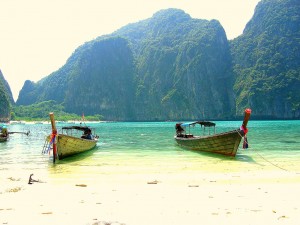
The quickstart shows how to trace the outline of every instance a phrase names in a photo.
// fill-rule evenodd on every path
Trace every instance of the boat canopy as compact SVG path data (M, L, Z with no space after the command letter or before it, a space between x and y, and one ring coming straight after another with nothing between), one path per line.
M212 122L206 121L196 121L194 122L183 123L179 125L182 127L184 127L193 126L197 124L201 125L202 128L202 126L207 127L214 127L216 124Z
M73 129L83 131L91 131L91 129L90 128L85 126L86 127L80 126L69 126L65 127L62 127L63 130L72 130Z

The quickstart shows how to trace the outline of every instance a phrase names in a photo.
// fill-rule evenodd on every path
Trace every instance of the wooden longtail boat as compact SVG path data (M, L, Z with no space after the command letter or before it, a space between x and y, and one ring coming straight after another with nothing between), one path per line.
M8 140L9 137L7 135L6 137L0 136L0 142L4 142Z
M62 132L58 134L56 127L53 113L50 113L50 117L52 129L52 134L48 136L48 140L52 146L53 150L53 163L57 159L61 160L67 157L87 151L93 149L96 145L98 140L98 136L92 133L92 129L86 126L72 126L62 127Z
M226 132L215 134L215 123L207 121L199 121L188 123L177 123L175 127L176 131L175 139L178 144L183 147L193 150L198 150L200 151L216 153L229 156L235 156L238 148L240 144L242 137L245 137L247 132L248 132L247 125L251 113L251 109L246 109L244 118L242 126L240 128ZM209 133L202 136L195 136L190 133L190 127L194 127L195 125L199 125L203 128L205 133L205 128L207 128ZM210 134L210 127L214 127L214 134ZM189 129L189 133L187 135L186 131L187 127Z
M9 132L8 134L7 127L5 125L1 125L0 123L0 142L5 142L7 141L9 137Z
M21 134L26 134L28 136L30 133L30 131L26 132L8 132L6 125L0 125L0 142L7 142L5 141L9 140L11 134L16 134L14 133Z

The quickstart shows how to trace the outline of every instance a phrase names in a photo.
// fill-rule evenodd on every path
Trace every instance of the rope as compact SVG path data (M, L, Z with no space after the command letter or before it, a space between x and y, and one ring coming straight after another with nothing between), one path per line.
M264 160L274 166L282 170L289 172L292 172L282 167L277 165L278 164L275 164L268 160L258 153L259 152L253 151Z
M256 149L253 149L256 154L264 160L275 167L276 167L282 170L289 172L292 172L288 170L280 166L279 166L272 162L268 160L257 152L257 151L254 150ZM240 132L237 133L240 135L243 139L243 137L240 133ZM245 139L244 141L249 145L249 144Z

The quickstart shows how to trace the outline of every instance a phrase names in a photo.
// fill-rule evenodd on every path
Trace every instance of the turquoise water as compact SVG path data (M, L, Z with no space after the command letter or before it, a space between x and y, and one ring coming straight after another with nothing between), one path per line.
M300 121L249 121L248 125L249 131L248 135L249 149L243 150L241 145L235 158L212 154L192 151L180 148L173 139L175 122L126 122L104 123L93 123L87 124L95 128L100 138L96 148L86 153L65 159L53 165L51 156L42 154L45 138L51 131L51 124L35 124L13 125L7 126L10 132L20 131L25 132L30 131L30 135L12 134L9 141L5 143L0 143L0 173L43 173L55 178L57 176L64 178L83 176L89 176L91 179L98 174L158 174L162 172L173 174L179 173L229 172L284 170L300 173ZM219 121L217 125L217 132L226 131L241 126L241 121ZM65 124L57 124L58 129Z

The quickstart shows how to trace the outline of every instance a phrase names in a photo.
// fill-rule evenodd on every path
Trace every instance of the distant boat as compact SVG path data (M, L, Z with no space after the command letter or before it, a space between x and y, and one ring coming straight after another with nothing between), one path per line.
M96 145L98 141L98 136L94 133L92 128L85 126L70 126L62 127L62 132L58 134L56 127L53 113L50 113L50 117L52 128L52 134L48 136L47 140L50 142L51 147L53 150L53 161L55 162L56 158L60 160L70 156L84 152L93 149ZM48 145L45 143L43 152L45 152Z
M10 121L10 125L23 125L26 123L23 121Z
M9 133L7 129L6 125L1 125L0 123L0 142L5 142L7 141L9 137Z
M8 137L4 137L0 136L0 142L4 142L7 141L9 137L7 136Z
M9 132L6 126L7 125L0 125L0 142L4 142L8 140L9 140L10 135L13 134L26 134L28 136L30 133L30 131L26 132Z
M246 133L248 132L247 125L251 113L251 109L246 109L244 118L242 126L240 128L226 132L220 133L215 134L215 123L207 121L199 121L188 123L177 123L175 127L176 131L175 139L178 144L183 147L193 150L216 153L229 156L235 156L238 148L240 144L242 137L245 137ZM195 126L199 124L205 133L201 136L195 136L190 133L190 128ZM214 129L213 134L210 134L210 129L212 126ZM186 129L189 129L188 134Z

